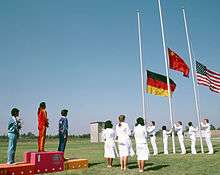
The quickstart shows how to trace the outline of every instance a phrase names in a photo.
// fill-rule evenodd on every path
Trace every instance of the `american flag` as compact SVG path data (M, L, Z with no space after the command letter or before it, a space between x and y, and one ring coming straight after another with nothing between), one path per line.
M207 67L203 65L197 61L196 62L197 81L200 86L201 85L208 86L211 91L218 93L220 93L220 74L216 72L212 71L208 69L207 68Z

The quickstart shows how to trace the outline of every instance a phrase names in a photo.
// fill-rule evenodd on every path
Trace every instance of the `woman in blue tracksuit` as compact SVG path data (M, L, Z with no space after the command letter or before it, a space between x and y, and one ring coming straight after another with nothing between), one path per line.
M68 122L67 118L68 110L65 109L61 111L61 116L59 122L59 142L58 151L60 151L64 152L65 150L67 140L68 134Z
M13 108L11 111L11 116L9 117L8 126L8 140L9 138L8 147L8 157L7 164L11 164L15 163L15 154L16 150L17 140L19 136L19 131L21 128L20 120L18 120L19 114L19 110L17 108Z

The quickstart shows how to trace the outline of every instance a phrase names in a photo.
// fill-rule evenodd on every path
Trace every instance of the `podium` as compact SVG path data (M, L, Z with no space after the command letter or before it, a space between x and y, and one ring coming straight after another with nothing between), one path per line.
M35 174L51 173L56 172L63 171L64 169L64 156L63 152L26 152L24 155L24 159L26 162L27 163L34 164L35 166Z
M86 159L69 159L68 161L67 159L64 163L64 170L70 170L84 168L88 168L88 160Z
M34 175L35 173L35 165L33 164L22 162L12 165L4 164L0 164L0 175Z
M25 153L24 154L24 162L20 162L15 164L10 165L6 164L0 164L0 175L27 175L42 174L59 172L69 170L85 168L88 168L88 160L86 159L71 159L64 161L64 153L62 152L27 152Z

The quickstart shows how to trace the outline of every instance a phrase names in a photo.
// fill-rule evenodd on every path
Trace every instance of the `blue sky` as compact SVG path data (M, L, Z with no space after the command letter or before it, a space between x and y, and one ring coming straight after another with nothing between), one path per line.
M163 74L165 73L157 0L123 0L119 1L113 0L109 1L97 0L67 0L63 1L57 0L41 0L35 1L24 0L14 1L0 1L0 56L1 60L0 69L1 90L0 107L0 134L6 133L8 116L12 107L18 107L24 124L23 132L32 132L37 133L37 109L40 101L46 101L50 127L47 133L56 134L60 110L66 107L69 111L70 134L89 133L89 123L93 121L104 121L109 119L116 123L118 115L125 114L130 127L134 126L136 117L141 114L141 104L138 42L137 37L137 31L136 10L139 9L144 12L142 19L142 30L144 58L144 68ZM219 47L220 15L219 8L220 4L219 0L202 0L168 1L162 0L167 46L171 48L181 55L189 66L189 61L181 7L185 6L188 19L193 47L196 58L211 69L220 72L220 51ZM196 123L195 109L191 79L184 78L182 74L170 70L170 76L178 85L173 97L174 120L182 120L185 124L189 121ZM199 87L201 115L209 118L213 125L220 127L220 94L215 94L204 87ZM147 116L149 120L155 120L159 128L163 124L169 125L168 98L158 97L146 94Z

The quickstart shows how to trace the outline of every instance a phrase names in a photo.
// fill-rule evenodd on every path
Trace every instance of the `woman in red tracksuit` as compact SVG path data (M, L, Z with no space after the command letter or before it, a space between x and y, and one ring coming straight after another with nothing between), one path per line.
M41 102L38 109L38 129L39 133L38 140L38 152L44 152L44 149L46 137L46 130L49 125L47 115L46 108L46 104L45 102Z

